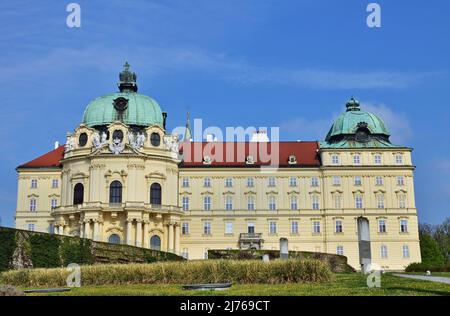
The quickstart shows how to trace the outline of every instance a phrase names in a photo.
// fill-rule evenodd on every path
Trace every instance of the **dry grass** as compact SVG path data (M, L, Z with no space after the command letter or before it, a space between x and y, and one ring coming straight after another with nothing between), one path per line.
M296 283L316 283L327 282L331 280L332 274L328 264L315 259L307 259L303 260L292 260L282 261L278 260L269 262L255 261L213 260L180 262L166 262L146 264L140 264L90 265L81 267L81 279L82 285L113 285L136 284L176 284L229 282L241 284L273 284ZM3 272L0 276L0 283L23 287L57 287L66 286L66 279L70 272L63 268L53 269L35 269L19 270Z

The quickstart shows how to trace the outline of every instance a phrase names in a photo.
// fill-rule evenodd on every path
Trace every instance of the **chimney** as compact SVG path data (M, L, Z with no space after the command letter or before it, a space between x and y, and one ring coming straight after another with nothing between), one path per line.
M214 135L212 134L207 134L206 137L206 142L214 142Z
M267 135L266 131L261 131L257 130L259 131L254 132L251 138L250 142L269 142L269 139Z
M54 145L54 149L57 149L59 146L59 141L55 141Z

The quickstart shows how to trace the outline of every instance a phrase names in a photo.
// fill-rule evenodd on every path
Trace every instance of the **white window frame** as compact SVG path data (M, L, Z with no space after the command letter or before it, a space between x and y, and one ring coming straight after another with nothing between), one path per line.
M332 178L332 182L333 186L340 186L341 184L341 177L339 176L333 176Z
M58 188L59 184L59 180L57 179L52 179L52 188Z
M401 154L396 154L395 157L395 164L398 165L402 165L403 163L403 155Z
M38 184L38 180L36 179L32 179L31 182L31 188L37 188Z
M225 234L229 235L233 234L233 222L225 222Z
M356 196L355 194L355 208L358 209L363 209L363 196L361 194L357 194Z
M378 186L382 186L384 182L383 179L383 177L381 176L376 176L375 180L375 184Z
M203 235L212 235L212 233L211 222L209 221L204 221L203 224Z
M317 187L319 186L319 182L318 177L311 177L311 187Z
M291 221L291 234L299 234L299 225L298 221Z
M320 225L321 227L320 221L313 221L313 234L319 234L321 233L321 229Z
M233 197L229 195L228 194L225 198L225 210L228 211L232 211L233 209Z
M386 233L387 231L386 219L379 219L378 222L378 232L381 233Z
M189 211L189 197L187 196L183 196L182 199L182 207L183 211Z
M269 195L268 202L268 209L272 211L276 210L277 206L276 196L271 195L270 197Z
M34 213L35 211L36 213L37 207L37 199L35 198L31 198L29 202L29 211Z
M331 158L333 166L334 165L338 165L340 164L339 155L334 154Z
M182 222L182 235L189 235L189 222Z
M293 195L295 194L291 195L290 200L290 209L294 211L297 210L298 210L298 200L297 195Z
M190 183L189 185L189 179L188 177L184 177L182 180L182 187L186 188L189 187Z
M225 187L229 187L227 188L233 187L233 178L229 177L225 179Z
M56 198L52 198L51 201L51 207L52 211L54 209L58 206L58 200Z
M377 165L381 165L382 163L382 158L380 154L375 154L374 157L374 164Z
M28 223L27 226L27 230L30 231L35 231L35 224L33 223Z
M297 177L290 177L289 184L290 187L296 187L297 185Z
M377 208L380 209L384 209L385 207L385 198L384 194L377 194L376 198L377 202Z
M336 254L339 255L344 255L344 247L340 245L338 245L336 249Z
M361 155L357 154L354 154L353 157L353 164L356 165L361 165Z
M270 221L269 224L269 233L270 235L274 235L277 234L277 222L275 221Z
M275 187L276 185L276 181L275 177L268 177L267 184L268 187Z
M204 179L204 187L210 188L211 186L211 178L207 177L205 178Z
M380 258L385 259L389 258L388 257L388 249L386 245L381 245L380 250Z
M204 195L203 202L203 209L206 211L211 211L212 200L211 196L207 195L205 197Z
M410 258L410 253L409 246L407 245L403 245L402 248L402 255L404 259L406 259Z
M254 211L255 209L255 200L253 196L251 195L250 194L247 198L247 210L250 211Z
M335 233L343 233L343 224L342 220L336 220L335 223Z
M355 176L354 179L354 185L357 186L362 186L362 177L360 176Z
M318 210L320 209L319 196L317 195L312 195L312 209L314 210Z
M408 220L406 219L401 219L400 222L400 233L408 233Z
M254 178L252 177L248 177L247 180L247 187L254 187Z

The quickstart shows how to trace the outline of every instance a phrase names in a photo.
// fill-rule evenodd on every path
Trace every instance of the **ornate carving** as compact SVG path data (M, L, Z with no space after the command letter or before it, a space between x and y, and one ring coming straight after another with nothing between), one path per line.
M93 138L92 143L95 148L98 149L106 145L107 141L107 134L103 131L101 135L101 137L98 132L96 132L93 134Z
M145 144L146 138L146 137L143 132L139 132L136 134L130 131L128 134L128 141L131 147L136 150L141 148Z
M110 151L116 155L122 153L125 147L120 138L114 138L112 143L109 146Z

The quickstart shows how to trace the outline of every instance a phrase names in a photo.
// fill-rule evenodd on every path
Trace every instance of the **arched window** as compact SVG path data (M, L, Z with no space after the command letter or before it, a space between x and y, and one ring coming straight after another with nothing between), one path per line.
M79 183L77 183L74 188L73 205L82 204L84 199L84 188L83 184Z
M152 250L161 250L161 240L159 236L155 235L150 238L150 245Z
M115 180L117 181L113 181L110 186L109 201L111 203L122 203L122 185L119 181Z
M150 188L150 203L156 205L161 205L161 195L162 197L161 190L161 185L158 183L153 183Z
M120 244L121 240L120 241L120 236L116 234L113 234L109 236L108 241L109 243L116 244Z

